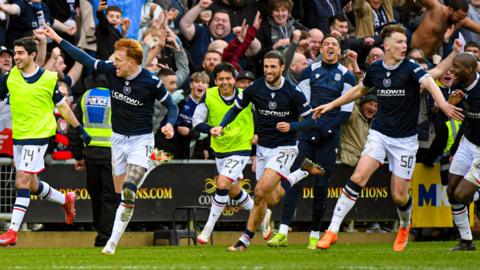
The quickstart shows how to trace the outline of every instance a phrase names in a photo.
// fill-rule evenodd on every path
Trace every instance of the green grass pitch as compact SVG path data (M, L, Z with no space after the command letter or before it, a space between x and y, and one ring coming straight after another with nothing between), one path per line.
M127 248L118 247L115 256L100 255L100 248L62 248L54 249L0 248L0 269L147 269L220 269L224 270L245 269L331 269L359 269L363 270L382 269L480 269L480 251L460 252L449 252L448 249L453 246L455 242L437 242L417 243L411 242L404 253L396 253L391 250L391 244L336 244L329 251L308 250L302 245L294 245L287 248L271 248L257 245L250 247L247 252L239 253L232 253L226 252L226 246L199 246Z

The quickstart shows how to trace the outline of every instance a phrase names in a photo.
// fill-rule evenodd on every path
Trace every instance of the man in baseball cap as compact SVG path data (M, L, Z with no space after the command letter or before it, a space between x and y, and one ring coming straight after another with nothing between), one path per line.
M13 64L13 51L4 46L0 46L0 70L1 74L5 74L7 72L12 68Z
M249 71L241 71L237 77L236 84L235 82L236 87L244 89L250 85L255 79L255 77L253 73Z

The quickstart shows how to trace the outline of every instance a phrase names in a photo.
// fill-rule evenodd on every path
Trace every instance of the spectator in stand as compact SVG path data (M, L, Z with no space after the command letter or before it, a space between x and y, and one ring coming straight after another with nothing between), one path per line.
M209 44L207 52L208 51L216 51L222 55L223 56L224 49L228 47L229 43L226 42L226 41L218 39L213 41Z
M264 1L252 0L214 0L210 8L214 13L220 10L224 10L228 12L230 20L232 27L241 26L245 18L248 24L252 25L254 21L255 15L257 11L263 12L265 8L264 7Z
M472 53L476 58L477 60L477 71L480 72L480 44L476 42L472 41L468 42L467 43L464 47L464 51Z
M77 10L79 7L79 0L46 0L44 1L51 12L51 16L61 22L65 25L69 27L75 27L76 29L76 24L75 20L77 16ZM74 37L72 36L65 36L73 41Z
M331 34L341 40L341 46L342 54L345 54L347 50L352 50L359 54L360 54L360 62L364 62L365 57L369 49L373 46L375 42L374 38L370 37L359 38L353 37L349 37L348 22L344 16L340 15L336 15L329 18L330 26L330 30Z
M203 154L203 149L208 149L208 134L200 133L192 128L192 117L196 108L209 85L209 78L207 74L203 72L197 72L192 74L190 84L190 95L179 103L179 114L176 125L176 132L172 141L175 146L173 154L176 159L189 159L194 153L196 158L198 158L200 153L202 159L206 157ZM207 142L207 148L204 147Z
M152 20L158 19L163 20L162 16L166 16L163 14L163 10L160 5L157 4L149 0L144 0L144 2L142 6L141 13L140 29L138 35L138 39L140 39L144 36L144 32L148 29L152 22Z
M7 14L3 11L0 10L0 44L3 45L5 44L6 33L7 23L8 22L7 18ZM6 3L8 1L4 0L0 0L0 4Z
M254 40L262 21L260 17L260 12L257 12L255 19L252 26L249 26L246 22L246 20L244 20L241 27L236 27L233 31L235 35L235 38L231 40L227 47L223 49L222 57L223 61L231 63L235 67L236 71L241 71L243 68L239 65L242 59L249 47Z
M299 25L291 16L293 5L292 0L269 0L268 5L269 16L262 23L257 36L262 45L262 48L256 58L263 59L264 54L272 49L277 50L283 53L290 43L290 38L294 30L298 28L302 30L306 30L303 26Z
M0 156L13 157L13 152L12 127L12 120L9 100L10 99L6 98L2 101L0 101ZM4 46L0 46L0 72L3 76L7 71L8 73L13 66L12 58L13 60L13 51L9 49Z
M469 0L469 7L467 17L473 21L478 23L479 21L480 23L480 0ZM461 28L460 31L464 38L466 42L474 41L472 42L480 43L480 36L476 33L464 28Z
M341 168L350 174L353 173L354 169L357 164L367 139L368 131L370 129L371 123L377 111L377 105L378 101L376 95L372 93L362 97L359 101L356 101L350 117L342 127L340 137L339 157L341 164ZM378 232L384 232L377 222L368 224L367 233ZM353 220L346 231L350 232L350 231L354 232L353 225Z
M202 59L207 51L208 46L213 39L222 39L228 42L234 38L231 29L230 19L227 11L223 10L219 10L213 14L212 20L208 27L200 23L195 23L195 22L203 9L209 8L212 2L211 0L200 0L197 5L190 9L183 17L180 22L180 29L182 34L190 43L191 62L194 70L199 70L201 64L200 59ZM260 42L256 39L254 39L245 54L247 56L252 56L258 53L261 47ZM212 83L213 79L209 82Z
M379 47L372 47L368 53L365 61L365 65L364 69L365 71L367 67L374 62L378 60L382 60L384 57L384 51Z
M166 117L169 109L158 101L155 101L153 123L153 129L155 136L155 147L165 150L172 153L176 152L176 144L172 143L172 139L167 139L161 132L157 132L161 126L165 125ZM172 100L175 104L179 104L185 98L183 94L183 90L176 90L177 88L176 74L173 70L166 68L161 68L157 74L159 78L162 82L165 87L170 94Z
M336 15L344 15L343 8L352 0L310 0L306 1L302 1L302 6L303 8L299 15L302 24L309 28L316 28L320 29L324 33L329 33L329 18Z
M245 89L255 80L255 76L252 72L248 71L243 71L239 73L235 82L235 86L238 88Z
M208 26L212 18L212 10L206 9L204 10L202 10L198 18L198 21L203 24L207 26Z
M184 99L183 92L182 90L177 90L177 78L176 74L172 69L166 68L161 68L157 74L159 78L163 83L166 88L172 97L174 103L177 104L182 100Z
M215 86L213 74L213 71L216 65L220 64L222 61L222 54L217 50L209 50L204 56L204 58L202 62L202 68L199 70L205 72L209 77L209 87L211 87ZM186 94L190 88L189 89L190 77L182 86L181 88L183 89Z
M345 123L342 127L340 135L340 149L339 154L340 162L345 165L351 173L358 162L361 153L367 139L368 131L371 125L371 123L377 111L377 105L378 101L375 94L369 94L361 98L359 102L355 102L350 118Z
M95 32L95 23L92 4L87 0L79 0L80 16L80 21L79 34L78 47L82 48L86 52L91 56L95 56L97 48Z
M210 83L209 87L211 87L215 86L214 80L213 77L213 71L216 65L220 64L222 61L222 55L216 51L208 51L204 56L204 58L202 64L202 71L206 72L209 75L210 79Z
M433 56L443 44L445 34L449 29L454 32L463 27L476 33L480 33L480 23L474 21L467 17L467 13L469 9L467 0L451 0L448 6L441 3L437 0L419 0L426 9L422 20L416 30L412 34L410 47L420 49L423 51L428 59L432 58Z
M53 140L53 144L50 144L51 148L46 152L50 154L50 149L51 150L51 156L53 160L69 160L73 158L73 154L70 148L70 141L67 135L69 129L69 125L67 121L63 118L59 111L55 107L54 113L57 124L56 132ZM69 87L63 82L58 81L58 88L60 92L65 98L65 102L72 108L72 98L69 94Z
M355 37L360 38L378 36L383 26L388 23L395 21L394 14L394 8L398 6L402 6L405 2L405 0L354 0L355 6L354 10L356 19L355 24Z
M480 59L480 44L476 42L472 41L470 41L465 44L464 49L465 52L469 52L473 54L476 57L477 61Z
M186 53L179 38L169 26L166 18L165 18L159 29L149 28L145 34L142 45L144 49L144 65L148 66L153 59L157 59L158 67L166 69L175 69L176 85L174 88L180 88L184 84L188 77L190 72L188 65L188 58ZM174 62L170 64L170 60Z
M66 33L73 36L76 32L76 26L68 26L53 18L49 9L41 0L32 0L28 2L24 0L12 0L10 4L0 4L0 10L11 16L10 19L6 35L6 40L5 47L11 48L14 40L32 35L32 31L40 27L44 24L50 25L55 29L61 32Z
M130 26L130 19L126 18L122 18L122 10L117 6L108 6L106 0L101 0L96 13L97 18L99 22L96 28L95 34L97 42L97 49L96 58L100 60L107 60L113 54L114 50L114 45L116 41L127 35L128 30ZM121 26L122 32L117 29Z
M65 65L64 61L64 57L61 52L61 51L57 46L50 52L50 57L43 67L46 69L57 73L60 80L65 83L64 87L66 87L68 96L73 92L70 90L76 83L80 79L82 72L83 65L77 62L71 67L67 74L64 73L67 66Z
M0 71L2 75L9 71L13 66L13 51L9 49L4 46L0 46Z
M301 30L295 30L292 35L290 44L284 54L285 60L285 65L286 67L283 73L284 77L289 80L298 85L300 78L300 76L304 69L308 66L308 62L305 54L300 53L295 51L300 44L302 42L309 45L309 41L306 39L300 41L301 35Z
M310 62L312 62L318 57L320 53L321 43L324 37L324 35L322 31L316 28L313 28L309 30L310 38L309 51L309 55L308 55Z

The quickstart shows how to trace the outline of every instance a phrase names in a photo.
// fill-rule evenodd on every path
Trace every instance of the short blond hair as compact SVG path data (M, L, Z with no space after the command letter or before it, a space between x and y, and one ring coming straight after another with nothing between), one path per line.
M207 73L203 72L196 72L191 75L191 82L203 82L208 84L210 83L210 79Z

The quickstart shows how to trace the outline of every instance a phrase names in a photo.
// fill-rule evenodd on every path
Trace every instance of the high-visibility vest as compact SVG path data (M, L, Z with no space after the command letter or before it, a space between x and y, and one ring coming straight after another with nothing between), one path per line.
M12 116L12 121L13 139L21 140L22 139L37 139L48 138L55 135L57 124L53 113L55 104L52 99L57 81L57 73L46 70L36 82L32 83L26 82L21 73L17 67L13 67L10 72L6 83L10 96L10 105Z
M254 135L254 130L253 117L250 104L249 106L240 112L234 121L233 121L223 129L223 135L217 137L211 136L210 147L217 153L225 153L241 151L250 151L252 147L252 139ZM213 87L206 90L205 103L208 110L207 121L210 126L218 126L227 112L235 104L227 105L222 98L217 87ZM243 91L240 88L239 91Z
M82 97L81 104L83 115L83 124L86 131L92 138L89 146L102 147L111 147L110 138L112 134L111 119L111 103L109 89L97 87L86 91Z
M452 119L444 123L447 125L448 131L448 137L447 144L444 150L444 153L449 152L451 147L455 141L455 139L459 130L459 128L462 122L457 120Z

